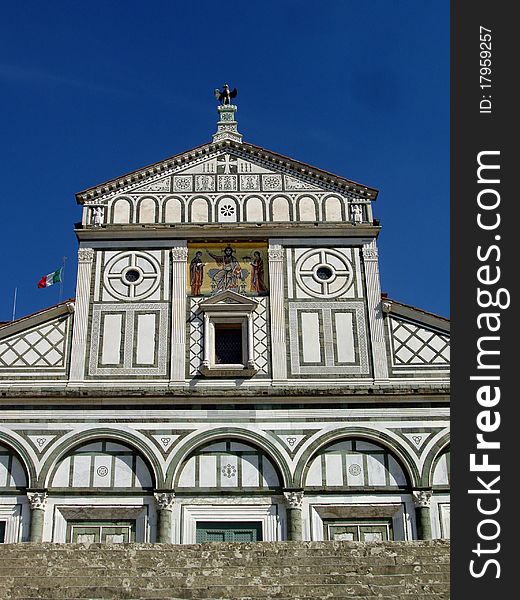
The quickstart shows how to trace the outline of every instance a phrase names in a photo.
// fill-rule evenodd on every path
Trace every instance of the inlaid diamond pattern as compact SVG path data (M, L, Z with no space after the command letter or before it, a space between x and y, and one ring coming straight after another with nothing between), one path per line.
M259 374L268 374L268 349L267 314L266 298L260 298L258 306L253 314L253 333L255 362L257 366ZM203 358L203 322L201 315L197 309L199 303L205 298L192 298L191 302L189 340L189 372L192 376L200 374Z
M0 342L0 367L63 367L64 359L66 335L66 320L61 320L45 324L28 332L24 331Z
M266 299L262 297L253 315L253 333L255 360L259 374L268 374L268 357L267 353L268 347L267 316Z
M395 365L447 365L450 360L450 341L448 336L420 327L414 324L392 319L391 321L392 337L394 352Z
M198 305L204 298L191 298L190 322L189 353L189 371L190 375L196 375L200 374L200 369L202 365L203 355L203 321L198 310Z

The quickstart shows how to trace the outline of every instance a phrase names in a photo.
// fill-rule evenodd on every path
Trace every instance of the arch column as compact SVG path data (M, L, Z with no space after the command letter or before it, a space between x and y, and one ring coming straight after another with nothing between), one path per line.
M167 492L155 492L154 495L157 512L157 534L156 539L157 543L172 543L172 514L175 503L175 494L172 490Z
M300 541L303 539L302 534L302 508L304 492L302 490L296 491L285 491L284 494L286 500L287 506L286 510L287 514L287 537L288 541Z
M31 491L26 493L30 504L31 512L29 539L30 542L43 542L43 534L45 511L48 496L46 490L40 490L36 491Z
M431 520L431 515L430 506L432 494L432 490L413 490L413 498L415 507L417 534L419 540L427 540L432 539Z

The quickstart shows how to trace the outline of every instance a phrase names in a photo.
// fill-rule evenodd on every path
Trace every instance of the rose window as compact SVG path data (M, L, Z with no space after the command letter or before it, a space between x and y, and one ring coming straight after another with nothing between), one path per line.
M108 262L105 269L104 280L106 286L114 296L120 299L141 299L149 296L157 289L160 283L160 265L156 258L148 254L137 252L123 252L111 258Z
M353 284L353 273L351 264L345 255L334 249L310 249L302 254L296 262L296 278L301 289L312 297L336 297L344 293Z
M221 212L222 216L229 217L235 214L235 206L231 204L225 204L221 206Z

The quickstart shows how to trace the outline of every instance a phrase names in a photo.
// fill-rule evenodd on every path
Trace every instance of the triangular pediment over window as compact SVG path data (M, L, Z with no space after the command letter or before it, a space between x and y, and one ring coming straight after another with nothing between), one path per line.
M258 307L258 302L254 299L242 296L242 295L230 290L226 290L202 301L199 305L199 309L203 311L224 310L229 310L231 309L250 312L254 311Z

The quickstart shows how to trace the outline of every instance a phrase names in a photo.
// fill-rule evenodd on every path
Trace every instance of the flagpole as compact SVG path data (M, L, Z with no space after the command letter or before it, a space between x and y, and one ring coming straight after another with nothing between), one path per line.
M16 306L17 298L17 287L15 287L14 294L13 304L12 321L16 320L15 319Z
M65 263L68 257L64 256L62 258L62 267L60 280L59 297L59 303L61 303L62 302L63 288L64 272L65 268Z

